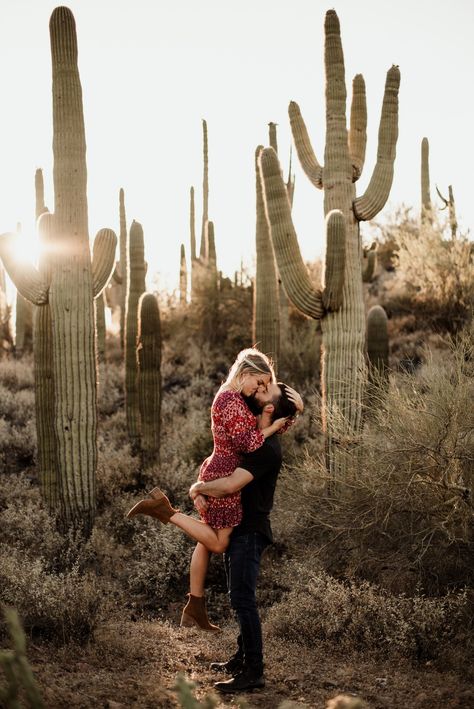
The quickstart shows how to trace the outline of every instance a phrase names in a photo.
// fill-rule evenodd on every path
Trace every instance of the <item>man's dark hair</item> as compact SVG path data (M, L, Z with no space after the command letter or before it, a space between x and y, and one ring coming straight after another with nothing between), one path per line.
M278 418L293 416L297 410L295 405L288 397L288 393L286 385L280 381L277 384L282 394L271 402L275 407L272 417L272 422ZM255 400L253 395L251 396L243 396L244 400L251 411L254 415L258 415L262 413L262 406Z
M281 392L280 396L277 400L273 402L275 407L272 418L273 421L279 418L292 416L296 414L297 410L296 406L293 401L289 400L287 386L282 382L277 382Z

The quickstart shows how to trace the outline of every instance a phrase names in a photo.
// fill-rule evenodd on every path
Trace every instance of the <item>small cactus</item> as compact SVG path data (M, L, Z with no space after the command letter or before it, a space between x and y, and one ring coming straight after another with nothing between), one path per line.
M432 223L432 208L430 192L429 152L429 143L428 138L424 137L421 144L421 223Z
M179 301L181 305L186 305L187 299L187 267L186 262L185 249L184 244L181 244L180 255L180 263L179 284L180 296Z

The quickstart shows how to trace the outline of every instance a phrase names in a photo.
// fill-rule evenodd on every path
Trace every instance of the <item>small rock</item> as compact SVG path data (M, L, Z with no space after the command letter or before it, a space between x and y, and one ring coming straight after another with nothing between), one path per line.
M387 677L377 677L376 679L375 677L375 682L376 686L380 687L384 687L387 686L388 681Z

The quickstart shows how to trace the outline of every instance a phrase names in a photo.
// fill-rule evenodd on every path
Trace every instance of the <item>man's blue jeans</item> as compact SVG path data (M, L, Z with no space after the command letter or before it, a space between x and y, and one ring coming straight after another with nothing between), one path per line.
M246 666L253 669L257 672L263 672L263 651L261 625L256 602L256 587L262 554L269 542L267 538L258 532L252 532L235 537L231 536L229 545L224 556L225 569L227 578L227 583L231 606L235 613L239 624L240 632L238 639L239 650L235 655L241 658Z

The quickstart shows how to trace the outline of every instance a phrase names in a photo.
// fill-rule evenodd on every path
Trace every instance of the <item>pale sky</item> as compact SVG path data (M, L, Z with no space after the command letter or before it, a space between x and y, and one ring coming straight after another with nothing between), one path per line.
M257 144L268 144L267 122L278 122L280 158L286 173L291 139L287 109L290 99L299 103L317 154L323 161L325 124L323 45L324 13L333 6L313 0L128 0L72 0L68 4L76 19L87 141L89 224L91 237L105 225L118 230L118 191L124 187L128 225L134 218L143 224L151 287L177 287L180 242L184 242L189 261L189 187L196 186L196 231L200 234L202 182L202 118L207 118L209 134L210 217L215 225L218 267L231 276L242 260L252 269L254 261L255 220L254 153ZM368 105L368 145L364 172L356 187L359 195L365 190L374 166L385 75L392 63L401 66L399 135L393 187L382 217L401 202L420 208L420 139L429 137L432 197L435 201L435 182L445 194L452 183L462 229L474 228L472 169L474 162L473 119L474 7L472 0L397 0L339 0L334 6L341 23L349 106L352 77L359 72L365 77ZM13 230L20 221L27 240L34 234L34 173L37 166L44 169L46 203L53 208L52 169L51 74L48 21L55 4L44 0L0 0L0 55L2 112L0 138L0 232ZM310 185L294 155L296 186L293 214L304 259L313 260L323 252L323 194Z

